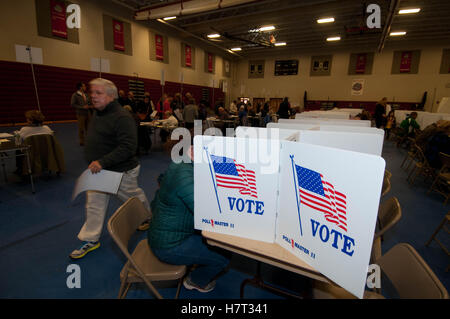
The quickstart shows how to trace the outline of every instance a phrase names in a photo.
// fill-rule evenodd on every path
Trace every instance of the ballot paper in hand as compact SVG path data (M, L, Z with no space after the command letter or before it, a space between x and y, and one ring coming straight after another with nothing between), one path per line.
M75 186L72 197L72 201L81 193L88 190L94 190L113 194L117 194L120 184L122 179L123 173L116 172L103 169L98 173L94 174L87 168L80 176L76 181Z

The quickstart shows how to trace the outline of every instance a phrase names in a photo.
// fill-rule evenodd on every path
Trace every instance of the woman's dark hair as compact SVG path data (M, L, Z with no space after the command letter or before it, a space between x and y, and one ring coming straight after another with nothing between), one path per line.
M79 90L81 89L84 83L82 82L78 82L76 85L76 89Z

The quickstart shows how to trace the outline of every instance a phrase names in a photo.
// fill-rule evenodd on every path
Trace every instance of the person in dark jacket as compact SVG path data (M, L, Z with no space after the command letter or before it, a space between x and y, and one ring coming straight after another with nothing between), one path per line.
M90 82L90 88L92 103L95 109L95 113L89 127L85 149L85 158L88 164L88 169L94 174L98 174L102 169L123 173L117 194L120 200L125 201L132 197L138 197L149 211L149 205L143 190L138 186L137 179L139 174L140 166L136 156L137 144L137 136L136 123L129 113L116 100L118 96L116 86L109 80L97 78ZM69 256L73 259L83 258L87 253L96 249L100 246L99 240L104 222L110 194L98 191L88 190L86 196L86 220L77 237L83 242L80 248L73 251Z
M152 216L148 233L148 242L155 256L165 263L177 265L198 265L184 280L183 285L190 290L195 289L201 292L209 292L215 288L215 280L227 267L229 260L204 243L202 236L194 231L194 186L193 163L186 163L182 162L178 164L172 162L160 181L160 185L151 204ZM192 159L192 146L189 152Z
M376 104L375 109L375 115L374 113L375 123L377 128L381 128L385 125L386 113L387 98L385 96L383 99Z
M82 146L84 145L88 127L89 123L90 116L89 109L90 111L89 101L88 97L86 93L86 85L81 82L76 85L77 91L71 95L71 106L76 109L76 114L78 125L79 144Z
M279 106L278 112L279 118L286 119L288 119L290 116L290 104L288 101L288 97L285 97L283 101Z

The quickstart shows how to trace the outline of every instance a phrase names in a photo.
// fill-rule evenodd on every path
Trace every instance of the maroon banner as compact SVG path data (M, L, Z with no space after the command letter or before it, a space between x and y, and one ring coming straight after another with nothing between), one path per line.
M185 62L186 66L191 67L192 65L192 56L191 47L189 45L185 45Z
M410 72L411 70L412 52L410 51L404 51L406 52L402 52L401 59L400 68L400 72Z
M124 40L124 31L123 22L118 21L113 19L113 25L114 45L114 49L116 50L125 51Z
M158 60L164 60L164 49L163 40L163 36L156 34L155 37L156 58Z
M63 1L51 0L50 2L51 18L51 22L52 34L59 37L68 39L67 38L66 13L66 6L64 2Z
M363 53L364 54L359 54L357 55L357 59L355 73L362 74L364 74L366 69L367 54Z
M210 53L208 53L208 72L212 73L213 71L213 55Z

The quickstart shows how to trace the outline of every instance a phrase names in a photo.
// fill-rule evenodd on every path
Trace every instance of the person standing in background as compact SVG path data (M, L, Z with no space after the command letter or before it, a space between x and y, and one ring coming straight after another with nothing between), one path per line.
M389 112L387 117L385 129L386 135L386 140L388 140L390 135L390 131L394 128L395 128L396 124L396 120L395 115L393 110Z
M79 142L80 146L84 145L88 127L90 116L89 110L90 108L89 104L89 100L86 93L86 85L80 81L76 86L77 91L72 94L71 101L71 105L76 111L76 115L78 124L78 128Z
M290 104L288 100L288 97L285 97L283 101L279 106L278 112L279 118L286 119L288 119L290 116L290 112L291 112L290 108Z
M386 109L387 99L386 97L382 97L384 98L376 104L375 109L375 115L374 113L375 123L377 128L381 128L385 125L386 113Z

